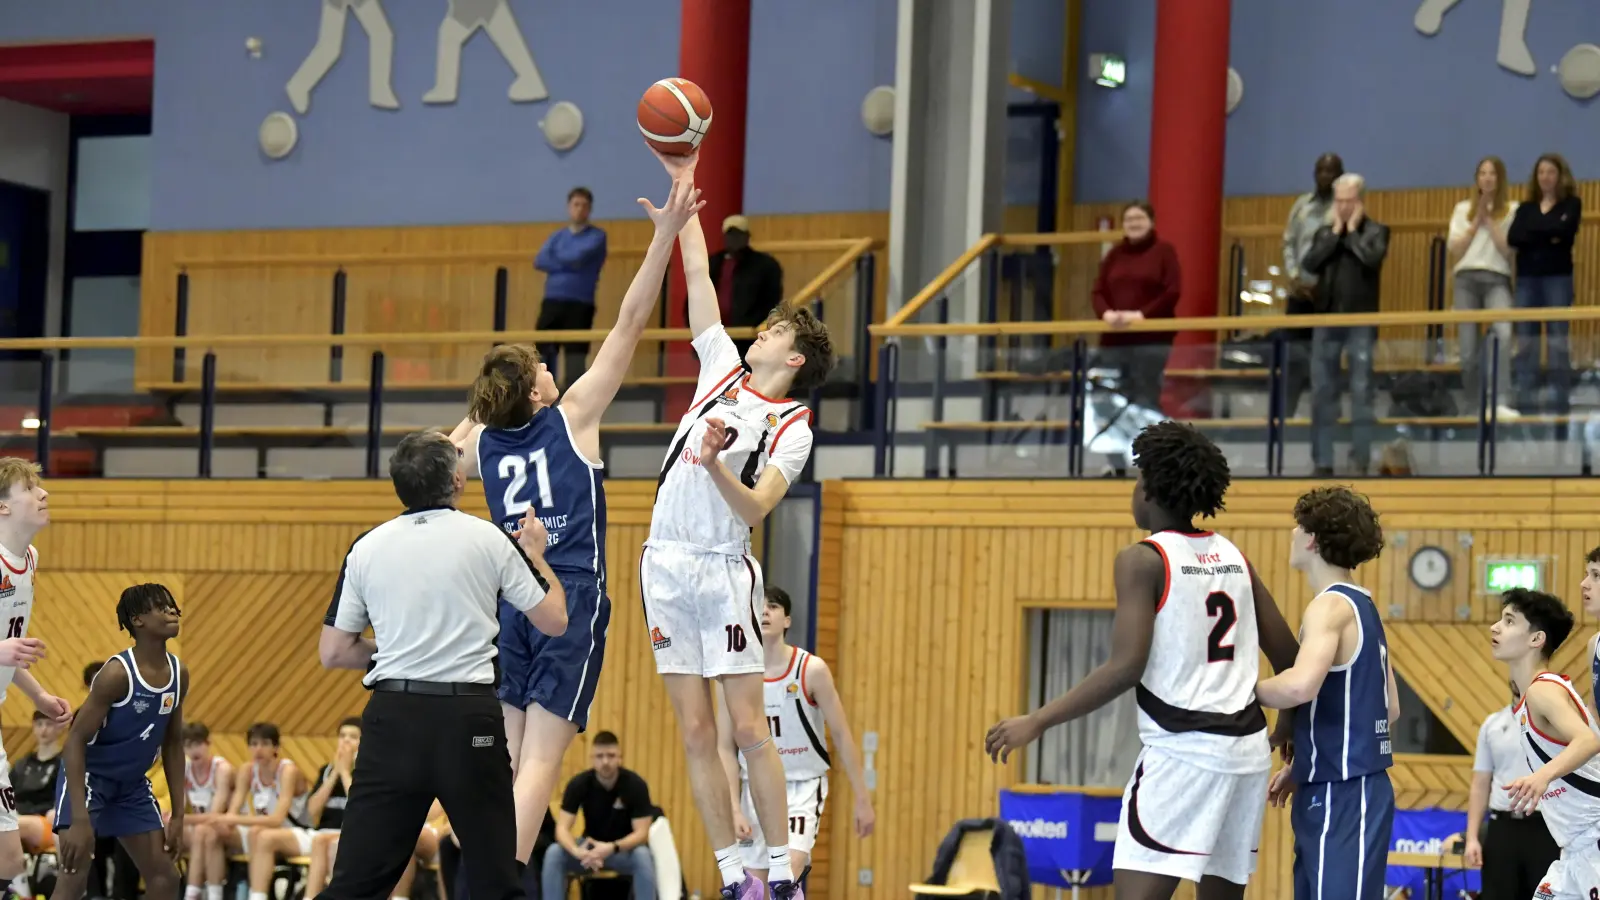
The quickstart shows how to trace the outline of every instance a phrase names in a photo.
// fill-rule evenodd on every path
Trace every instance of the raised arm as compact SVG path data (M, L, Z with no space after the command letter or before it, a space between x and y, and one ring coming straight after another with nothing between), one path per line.
M678 235L688 294L688 322L693 337L698 338L704 331L721 322L721 312L710 270L709 259L704 233L697 216L690 219ZM698 154L682 157L670 157L657 154L674 178L681 177L680 173L688 172L691 176L698 161Z
M580 444L579 449L594 458L599 456L598 429L600 419L619 389L631 363L640 334L647 327L664 278L674 242L681 230L703 205L689 176L674 181L664 207L658 209L642 198L638 201L655 225L655 232L642 264L624 296L616 323L609 332L590 367L567 391L561 402L563 411Z
M1332 667L1336 664L1340 635L1353 614L1349 604L1338 595L1325 592L1314 599L1305 611L1298 653L1290 666L1258 684L1257 697L1262 706L1274 709L1289 709L1311 701L1317 694Z
M1378 269L1386 258L1389 242L1389 228L1385 225L1373 222L1370 228L1365 228L1348 236L1348 245L1352 253L1363 266L1370 269Z
M466 477L471 478L479 476L478 457L478 445L483 427L469 416L463 419L449 435L450 439L456 446L461 457L460 467Z

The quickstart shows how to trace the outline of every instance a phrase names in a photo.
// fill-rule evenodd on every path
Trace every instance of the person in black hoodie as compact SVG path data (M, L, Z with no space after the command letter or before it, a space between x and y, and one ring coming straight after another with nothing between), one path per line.
M1546 153L1539 158L1530 177L1525 196L1510 225L1506 241L1517 251L1515 305L1519 308L1565 308L1574 305L1573 248L1583 212L1575 180L1566 160L1560 154ZM1570 411L1571 369L1569 343L1570 322L1515 322L1512 370L1516 409L1523 414L1549 413L1563 415ZM1544 366L1540 366L1542 335L1545 339ZM1540 394L1548 393L1549 405L1540 404Z

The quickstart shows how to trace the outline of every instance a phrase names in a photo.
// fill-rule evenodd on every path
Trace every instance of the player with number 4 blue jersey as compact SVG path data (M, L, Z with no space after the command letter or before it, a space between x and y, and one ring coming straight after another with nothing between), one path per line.
M171 591L159 584L140 584L124 590L117 606L119 625L133 636L135 646L112 657L95 677L87 699L77 713L67 739L57 786L54 827L60 848L60 873L53 898L80 900L85 894L97 835L118 838L144 877L146 897L176 897L180 880L173 862L182 844L184 811L184 756L182 748L182 706L188 683L186 670L165 645L178 634L180 611ZM163 761L173 813L165 824L146 774L158 758Z
M605 582L606 513L599 433L601 417L622 385L642 331L648 326L677 234L702 205L690 177L675 180L663 209L638 200L656 227L653 240L591 367L563 392L533 346L518 344L499 345L486 356L470 393L468 416L450 436L460 449L466 476L481 476L492 517L510 536L519 533L527 519L537 518L548 532L547 562L566 590L569 623L565 634L550 638L538 632L521 612L500 604L499 687L515 777L519 861L527 862L544 819L565 750L575 734L585 728L603 662L610 611Z
M1384 541L1378 517L1364 497L1341 485L1313 489L1296 502L1290 566L1306 574L1315 595L1303 614L1299 649L1294 666L1258 684L1257 695L1262 706L1281 710L1293 720L1292 762L1270 782L1269 803L1280 806L1293 794L1291 813L1295 847L1294 868L1295 900L1328 897L1373 900L1384 897L1387 856L1394 815L1394 792L1387 772L1392 764L1390 729L1399 713L1397 691L1383 626L1371 593L1353 582L1353 570L1380 554Z

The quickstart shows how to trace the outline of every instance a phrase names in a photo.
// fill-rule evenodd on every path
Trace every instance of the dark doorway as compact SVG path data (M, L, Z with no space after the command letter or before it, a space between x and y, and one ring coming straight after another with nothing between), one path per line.
M36 338L44 335L48 273L50 222L50 194L46 191L0 180L0 338ZM39 351L0 351L0 356L9 376L20 376L33 366L18 365L24 361L37 360ZM23 386L13 377L4 379L19 387ZM36 385L37 377L25 379Z

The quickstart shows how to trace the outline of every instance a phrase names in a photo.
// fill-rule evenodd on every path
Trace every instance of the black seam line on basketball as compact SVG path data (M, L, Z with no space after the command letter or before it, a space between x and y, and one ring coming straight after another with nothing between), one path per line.
M688 114L680 104L679 111L685 113L681 122L657 107L646 97L642 103L652 112L666 121L684 130L692 130L688 120Z
M1158 852L1175 855L1208 856L1211 854L1178 850L1167 846L1155 840L1143 826L1138 814L1138 793L1142 778L1144 767L1141 762L1137 768L1128 803L1128 819L1130 836L1138 843L1147 848Z
M1167 704L1141 683L1136 688L1136 700L1138 707L1150 717L1158 727L1169 733L1201 732L1225 736L1242 737L1255 734L1266 729L1266 719L1258 702L1253 699L1246 707L1232 713L1220 713L1189 710Z
M1600 782L1572 773L1570 773L1556 780L1564 782L1575 790L1593 797L1600 797ZM1544 752L1536 743L1532 735L1525 735L1528 744L1543 763L1551 763L1551 757Z
M831 766L831 758L825 747L824 743L811 726L804 711L802 698L797 697L794 701L797 715L802 727L814 750L825 765ZM821 797L819 785L818 803L820 812Z
M681 456L692 428L685 430L673 447L666 460L659 476L656 491L656 497L659 498L659 492L669 472ZM703 418L712 411L721 395L719 391L702 407L695 417L697 421Z

